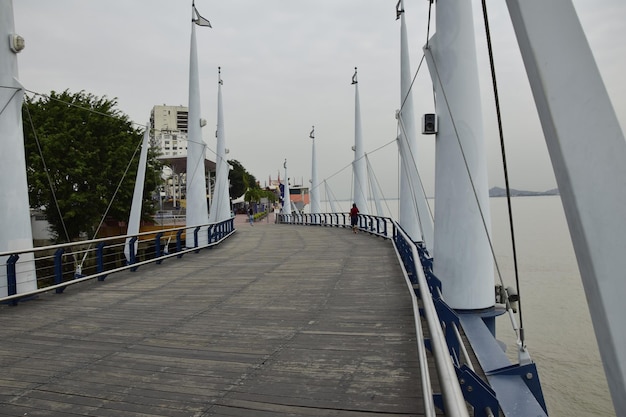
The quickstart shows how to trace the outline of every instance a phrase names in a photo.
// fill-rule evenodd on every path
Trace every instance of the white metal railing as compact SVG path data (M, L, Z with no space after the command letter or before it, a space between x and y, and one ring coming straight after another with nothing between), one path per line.
M16 303L18 299L53 290L61 291L65 287L95 278L101 279L110 274L138 267L150 263L160 263L167 258L180 257L187 253L197 251L218 244L235 232L233 218L221 222L195 226L181 226L144 232L134 235L124 235L18 250L0 252L0 288L6 296L0 297L0 302L9 302ZM34 277L36 290L16 292L18 274L26 274ZM185 247L182 236L185 232L194 235L194 247ZM176 238L172 250L168 250L172 238ZM130 261L125 260L124 249L130 254ZM85 259L90 264L84 270L82 266ZM30 265L34 265L35 270L27 269ZM135 255L136 248L142 255ZM68 258L74 263L65 262Z
M416 245L395 222L395 236L401 236L411 249L412 257L415 264L415 272L421 296L422 306L430 335L433 355L442 392L446 416L459 417L468 417L469 415L463 394L457 377L455 369L432 297L422 266ZM416 295L401 257L401 252L394 238L394 246L402 267L404 275L412 297L418 337L422 339L418 345L421 373L425 374L423 368L426 367L427 382L429 386L430 380L428 375L427 364L422 366L422 356L425 356L425 352ZM422 380L426 412L428 416L435 416L434 405L432 399L432 391L426 392L426 385Z
M278 214L276 217L276 223L301 225L341 227L346 228L351 227L350 221L350 217L348 213L318 213L314 214L306 213L294 213L292 214ZM357 227L361 231L389 239L393 237L393 220L387 217L359 214L358 218Z

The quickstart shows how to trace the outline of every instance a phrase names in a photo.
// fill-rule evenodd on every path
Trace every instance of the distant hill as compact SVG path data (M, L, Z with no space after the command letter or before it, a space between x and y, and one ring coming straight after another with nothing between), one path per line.
M558 189L553 189L541 192L533 191L526 191L522 190L510 189L510 193L512 197L527 196L550 196L559 195ZM498 187L494 187L489 190L489 197L506 197L506 190L502 188Z

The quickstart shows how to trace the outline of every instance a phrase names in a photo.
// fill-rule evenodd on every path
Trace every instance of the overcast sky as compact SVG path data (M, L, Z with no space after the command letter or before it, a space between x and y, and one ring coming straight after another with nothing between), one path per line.
M287 158L290 178L308 183L311 170L311 126L315 124L320 181L325 178L338 198L350 198L351 170L345 169L353 159L354 123L354 87L350 83L354 68L358 65L364 145L379 181L385 185L385 197L397 196L398 151L395 143L373 152L396 138L395 110L400 107L399 76L399 21L395 21L395 0L196 0L196 7L214 28L197 27L203 117L209 121L202 133L210 149L215 150L217 67L222 67L226 141L230 159L237 159L264 185L270 175L275 178ZM14 0L16 31L26 39L26 48L19 56L20 79L26 89L42 93L70 89L118 99L119 109L137 123L146 124L154 104L187 105L191 1L157 0L132 1L124 0L90 1L80 0ZM512 188L546 190L556 185L504 1L489 1L490 13ZM626 3L622 0L578 0L574 1L622 126L626 123L626 41ZM501 160L484 46L482 19L477 21L483 109L488 150L490 186L503 186ZM413 73L418 68L427 34L428 0L405 0ZM413 93L417 116L434 110L430 78L424 64L417 77ZM433 190L434 136L419 136L420 172L429 193ZM481 3L473 2L477 14Z

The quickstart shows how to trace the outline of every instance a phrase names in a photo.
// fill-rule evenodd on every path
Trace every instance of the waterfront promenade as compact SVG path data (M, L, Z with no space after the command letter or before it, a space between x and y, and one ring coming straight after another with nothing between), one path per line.
M237 232L222 245L138 269L111 275L103 282L93 280L67 288L64 294L48 293L14 307L0 305L0 416L348 416L422 416L422 403L411 301L391 242L340 228L278 225L263 220L251 227L238 215Z

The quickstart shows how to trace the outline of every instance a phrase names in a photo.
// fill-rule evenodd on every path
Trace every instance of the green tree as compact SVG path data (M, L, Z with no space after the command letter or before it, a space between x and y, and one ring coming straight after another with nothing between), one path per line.
M229 160L228 162L233 168L229 173L229 178L231 187L230 192L231 197L237 198L244 194L251 186L257 186L257 181L255 177L247 171L239 161L235 160Z
M94 234L104 214L115 220L126 221L129 215L138 163L142 133L134 127L128 116L118 110L116 101L83 92L71 93L67 90L62 93L51 92L48 97L26 98L23 108L23 115L30 202L31 207L43 207L48 221L58 241L73 240L85 231L90 237ZM144 189L143 215L152 214L155 209L151 196L157 184L159 176L154 174L160 167L154 154L150 151Z

